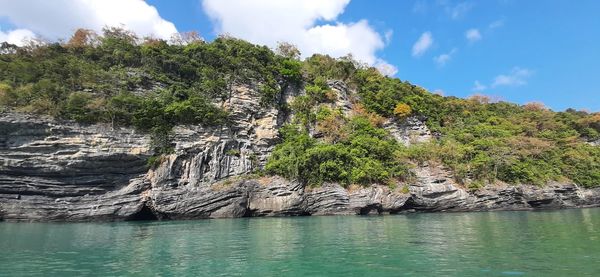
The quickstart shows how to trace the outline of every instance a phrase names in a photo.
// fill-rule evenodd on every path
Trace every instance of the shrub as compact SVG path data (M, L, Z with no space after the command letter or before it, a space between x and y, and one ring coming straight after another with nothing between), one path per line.
M330 143L335 143L347 139L349 135L345 127L346 123L346 119L343 115L339 110L333 111L330 109L322 106L316 116L317 122L316 130L323 135L324 140Z
M404 103L398 103L395 107L393 113L396 118L401 120L406 118L407 117L411 114L412 110L410 106Z
M152 169L156 169L164 160L164 156L162 155L154 155L150 157L149 157L146 163L148 168Z
M339 126L346 135L337 137L335 141L326 139L323 143L309 137L307 131L293 126L288 126L283 129L282 137L283 141L275 149L266 166L267 173L280 175L290 178L299 180L307 185L319 185L325 182L338 182L345 186L355 183L365 185L376 183L390 185L395 185L394 180L406 180L410 178L411 174L404 158L395 152L404 150L397 142L388 138L386 131L371 124L367 118L356 116L346 121L340 121ZM329 110L324 110L324 120L341 115Z
M96 116L92 111L90 104L94 96L84 92L72 92L66 100L66 104L62 112L64 117L68 118L73 119L79 122L89 123L97 120Z
M240 157L241 153L242 152L238 149L227 149L229 150L225 151L225 155L230 156Z

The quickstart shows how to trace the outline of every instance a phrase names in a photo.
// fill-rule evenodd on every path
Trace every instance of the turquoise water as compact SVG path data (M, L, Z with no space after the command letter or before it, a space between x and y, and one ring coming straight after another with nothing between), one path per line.
M91 223L64 224L46 223L0 223L0 276L281 276L600 276L600 209L582 209L538 212L501 212L424 214L362 217L354 216L232 219L159 222Z

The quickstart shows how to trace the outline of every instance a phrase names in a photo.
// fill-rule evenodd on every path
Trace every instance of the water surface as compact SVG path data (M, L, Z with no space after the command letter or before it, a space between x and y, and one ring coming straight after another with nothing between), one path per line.
M91 223L62 224L54 223L0 223L0 276L282 276L600 276L600 208L535 212L499 212L424 214L362 217L354 216L232 219L158 222Z

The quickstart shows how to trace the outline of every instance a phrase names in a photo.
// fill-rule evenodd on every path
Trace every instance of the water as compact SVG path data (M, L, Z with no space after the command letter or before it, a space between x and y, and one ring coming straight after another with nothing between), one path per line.
M162 222L59 224L25 223L0 223L0 276L287 276L600 276L600 209L583 209L539 212L505 212L426 214L363 217L353 216L232 219Z

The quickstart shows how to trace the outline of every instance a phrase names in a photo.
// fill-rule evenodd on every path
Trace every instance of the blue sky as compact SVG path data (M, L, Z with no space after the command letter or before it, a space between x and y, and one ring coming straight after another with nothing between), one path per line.
M17 30L52 39L71 32L75 23L91 29L118 21L139 32L164 37L170 32L197 30L206 40L212 40L221 31L261 44L274 45L278 41L290 41L299 45L304 54L323 51L337 57L349 52L369 64L384 68L395 76L443 94L464 97L477 93L495 96L503 100L520 103L539 101L556 110L563 110L569 107L600 112L600 1L588 0L520 0L453 1L449 0L329 0L286 1L278 0L150 0L102 1L102 5L95 5L93 10L121 11L119 19L82 7L84 2L73 0L56 0L74 8L56 12L62 18L69 18L69 24L31 22L36 13L30 9L36 0L22 0L22 6L6 0L0 0L0 32L0 40L9 40L9 35L17 36ZM47 7L39 15L53 17L52 7Z

